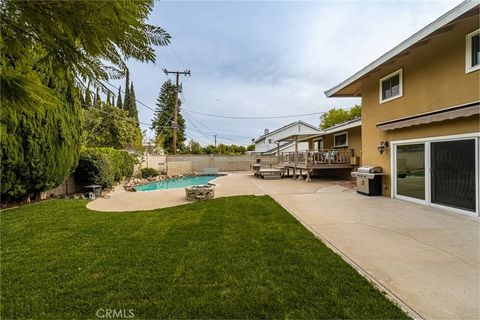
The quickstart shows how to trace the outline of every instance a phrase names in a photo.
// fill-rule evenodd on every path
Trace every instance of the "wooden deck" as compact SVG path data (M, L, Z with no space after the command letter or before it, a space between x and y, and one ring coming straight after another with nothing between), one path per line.
M353 168L354 166L351 161L353 154L353 149L326 149L325 150L296 152L285 152L280 155L279 163L285 167L309 170L322 169L344 169Z

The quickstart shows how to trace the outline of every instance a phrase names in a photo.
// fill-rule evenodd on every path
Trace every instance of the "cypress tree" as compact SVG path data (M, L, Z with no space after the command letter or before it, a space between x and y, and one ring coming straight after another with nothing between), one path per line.
M86 104L84 96L82 92L80 90L79 96L80 94L80 103L82 108L85 108L86 106Z
M91 95L90 91L89 86L88 86L85 93L85 107L92 107L93 104L92 103Z
M157 107L154 114L154 118L152 121L151 129L155 130L158 140L163 142L163 148L167 153L172 153L173 149L173 131L171 128L173 119L173 115L175 107L175 97L176 89L174 84L169 80L162 85L156 104ZM184 149L185 147L184 143L186 139L185 134L186 125L180 109L181 101L179 98L178 103L178 108L177 123L178 127L177 132L177 149Z
M66 180L73 171L78 161L81 138L80 106L77 89L73 87L57 86L55 81L55 85L49 87L51 100L41 105L32 106L22 101L14 101L1 97L2 115L0 130L2 138L0 172L1 170L1 194L2 202L30 198L29 194L37 194L42 191L51 189ZM64 83L60 79L59 83Z
M132 80L129 92L130 96L129 102L129 106L125 109L127 109L129 113L129 116L137 120L138 123L138 110L137 110L135 94L134 89L133 82Z
M101 98L100 96L99 89L97 86L96 93L94 101L95 106L99 106L101 102Z
M123 109L122 99L121 92L121 86L120 86L118 91L117 100L116 106L121 109Z
M129 84L130 86L129 77L129 72L127 68L126 75L125 90L125 94L124 98L123 105L127 111L130 104L130 99Z

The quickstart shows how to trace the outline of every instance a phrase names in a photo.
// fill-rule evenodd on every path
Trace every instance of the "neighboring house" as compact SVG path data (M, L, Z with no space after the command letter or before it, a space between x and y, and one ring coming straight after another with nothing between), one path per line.
M362 97L362 165L380 165L386 174L383 179L383 195L433 206L439 206L463 213L479 215L479 143L480 78L479 1L465 1L338 85L325 92L327 97Z
M307 180L310 180L310 174L336 176L344 178L351 178L350 173L356 166L360 165L362 152L361 119L356 119L335 125L316 134L302 133L294 133L279 140L280 144L289 144L289 152L281 151L280 161L283 166L292 170L294 178L299 174L300 180L305 173L307 176ZM295 152L295 144L298 144L298 152ZM307 145L301 150L300 145Z
M266 154L277 154L277 148L280 146L276 143L288 136L295 134L316 134L321 132L318 127L309 124L303 121L296 121L270 132L266 129L264 134L254 141L255 147L255 153ZM281 152L294 151L294 145L291 143L280 143ZM298 146L299 150L308 150L308 143L303 143Z
M348 149L352 150L352 158L350 162L353 165L359 165L361 161L362 140L361 131L361 126L362 122L361 119L354 119L325 129L318 147L320 149Z

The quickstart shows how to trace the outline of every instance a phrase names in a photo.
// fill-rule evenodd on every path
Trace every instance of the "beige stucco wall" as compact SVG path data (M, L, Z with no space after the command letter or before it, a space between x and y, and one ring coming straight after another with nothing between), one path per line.
M342 131L334 134L332 133L324 136L324 149L334 149L334 135L339 133L348 132L348 146L344 148L346 148L354 150L353 156L360 157L360 164L361 166L362 148L362 134L361 127L359 126Z
M480 100L480 91L479 70L465 74L465 49L466 35L478 28L478 15L467 19L459 23L450 31L430 40L427 44L412 51L407 55L398 59L393 63L385 66L379 71L364 79L361 84L362 104L362 160L364 165L380 165L388 175L384 178L384 195L390 195L390 149L381 156L377 150L380 141L394 141L418 138L441 136L474 132L478 132L480 124L478 116L463 118L427 125L415 126L398 130L388 131L381 131L377 129L376 124L381 122L467 103ZM403 97L381 104L379 102L379 79L395 71L403 67Z

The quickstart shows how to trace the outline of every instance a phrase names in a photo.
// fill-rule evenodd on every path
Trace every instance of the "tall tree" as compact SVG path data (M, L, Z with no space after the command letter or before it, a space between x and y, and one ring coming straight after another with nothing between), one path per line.
M92 101L91 94L89 86L88 86L85 91L85 103L84 107L92 107L93 105Z
M118 91L117 100L116 106L120 109L123 109L122 97L121 92L121 86L120 86Z
M0 53L2 70L1 77L2 96L12 99L29 99L33 103L49 91L42 91L38 81L33 81L26 69L35 72L49 67L71 85L86 80L92 81L95 86L105 86L100 80L107 80L112 77L118 77L125 74L127 59L134 59L144 62L155 62L155 52L152 46L167 45L170 41L170 36L162 28L148 24L148 14L153 10L154 0L118 1L60 1L42 0L30 1L4 0L0 3L0 29L2 33L0 41L2 49ZM106 24L115 28L105 28Z
M99 88L97 87L95 96L94 103L95 107L97 107L101 106L101 98L99 90Z
M111 92L108 90L107 92L106 101L109 105L111 101Z
M128 112L130 117L135 118L138 122L138 110L137 110L135 94L134 89L133 82L132 80L131 85L129 91L129 96L130 98L126 101L125 108Z
M95 87L104 87L102 80L124 76L126 59L135 59L145 62L155 62L155 52L152 46L169 44L170 37L163 29L147 24L147 18L153 7L153 0L122 1L58 1L44 0L28 1L4 0L0 3L0 48L0 83L2 114L0 121L0 136L2 143L0 151L1 191L2 201L24 197L58 185L72 172L78 160L81 132L80 96L77 88L79 84L91 81ZM105 29L105 25L116 26Z
M356 119L361 117L361 106L356 105L348 110L334 108L321 115L320 120L320 129L326 129L338 124L351 120Z
M127 68L126 74L125 91L124 100L123 104L124 108L128 110L128 109L130 105L130 98L131 100L130 94L129 85L130 87L129 72Z
M174 84L169 79L161 87L159 95L157 99L156 108L152 122L151 129L155 130L157 137L164 138L162 139L163 145L163 149L168 153L173 153L173 134L172 125L174 117L175 101L175 97L176 89ZM178 99L177 135L177 148L181 150L185 148L184 143L186 139L185 136L185 130L186 128L185 121L181 113L181 100Z
M102 102L101 109L93 108L84 110L83 134L83 141L87 147L112 147L118 149L130 147L137 149L141 148L142 144L142 139L141 132L138 126L138 122L133 118L129 117L126 110L120 109L107 103Z

